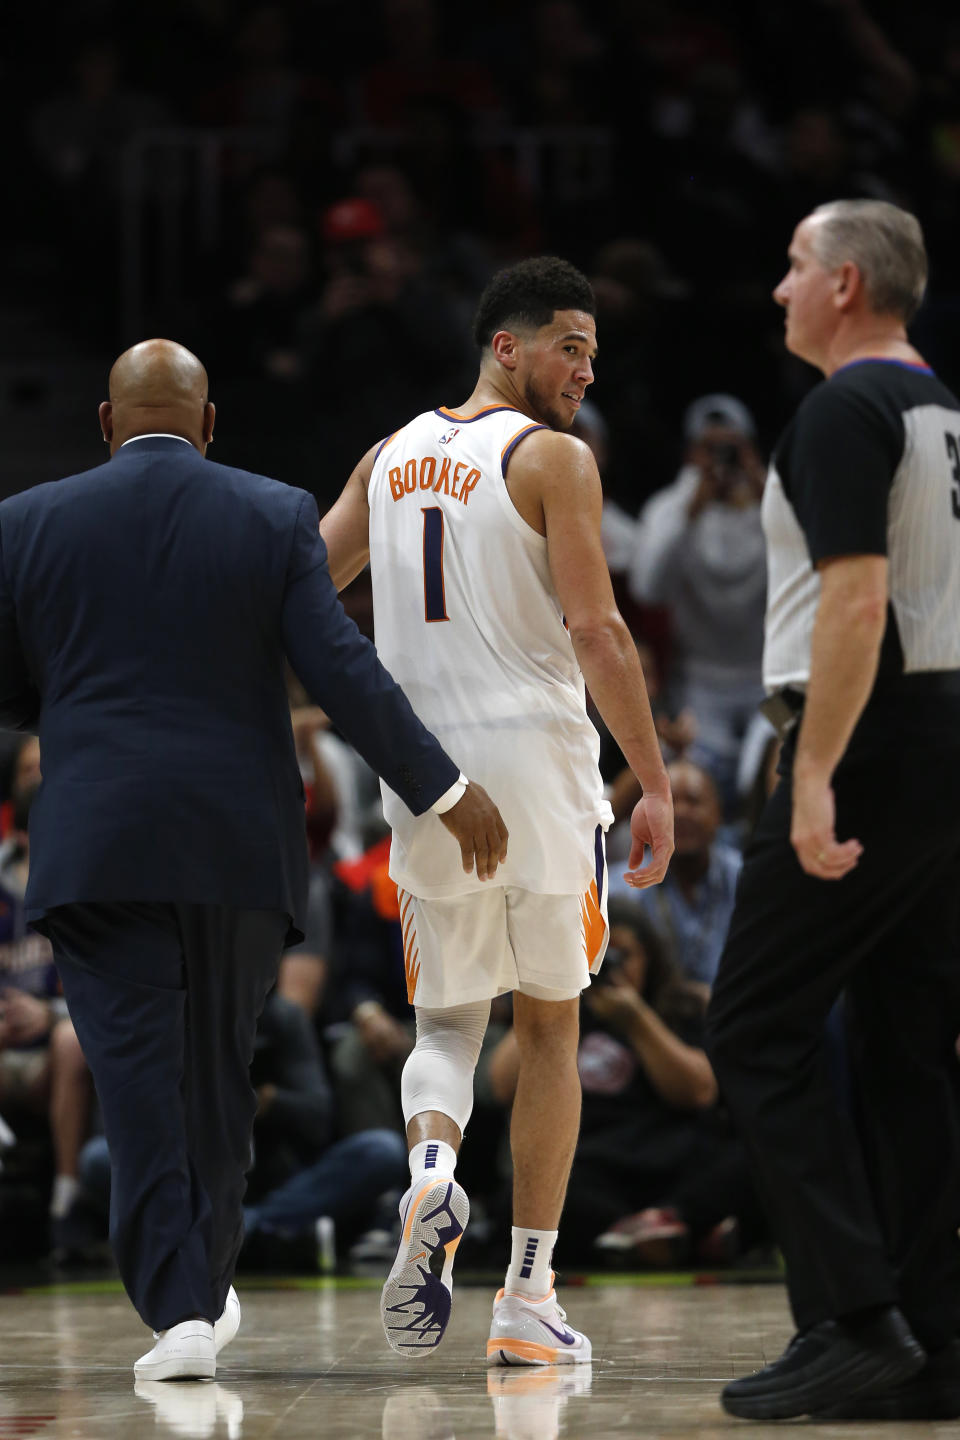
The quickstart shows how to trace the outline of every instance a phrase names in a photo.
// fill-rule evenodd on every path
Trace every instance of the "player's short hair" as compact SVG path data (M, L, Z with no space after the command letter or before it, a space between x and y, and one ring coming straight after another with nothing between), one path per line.
M589 280L571 263L555 256L543 256L524 260L499 271L490 281L480 299L474 323L474 338L481 349L488 347L497 331L524 329L535 330L550 323L557 310L578 310L595 317L597 304Z
M922 228L915 215L887 201L858 199L833 201L819 206L811 213L821 221L813 231L813 252L823 268L833 270L849 260L858 266L871 308L879 315L894 315L908 323L919 309L926 287L928 268Z

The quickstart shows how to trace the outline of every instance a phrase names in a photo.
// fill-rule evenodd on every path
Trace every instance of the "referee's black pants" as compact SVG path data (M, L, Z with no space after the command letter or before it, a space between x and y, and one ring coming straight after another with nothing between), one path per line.
M216 1320L222 1312L242 1239L242 1200L251 1159L251 1137L257 1099L248 1079L257 1019L276 974L289 922L280 912L182 904L70 904L50 911L42 926L51 940L71 1018L96 1085L111 1159L111 1241L125 1288L142 1319L157 1331L196 1315Z
M792 738L785 747L780 780L747 851L728 937L708 1014L708 1048L724 1095L746 1144L764 1203L785 1260L791 1304L798 1329L874 1304L899 1302L922 1344L935 1349L960 1330L960 1122L953 1073L960 1014L960 747L944 738L900 740L857 734L835 777L838 839L857 837L865 847L857 869L838 882L820 881L804 873L790 844ZM856 1121L840 1107L824 1043L825 1017L845 990Z

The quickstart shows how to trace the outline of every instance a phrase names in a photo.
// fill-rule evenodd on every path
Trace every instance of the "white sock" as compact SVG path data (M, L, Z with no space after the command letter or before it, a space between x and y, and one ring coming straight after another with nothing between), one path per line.
M413 1184L433 1174L444 1177L453 1177L458 1156L452 1146L440 1140L428 1140L414 1145L409 1154L411 1180Z
M59 1174L55 1176L49 1210L50 1215L55 1219L62 1219L68 1214L80 1189L79 1181L74 1176Z
M521 1228L514 1226L512 1230L512 1252L504 1287L506 1291L536 1299L543 1299L552 1290L551 1261L558 1232Z

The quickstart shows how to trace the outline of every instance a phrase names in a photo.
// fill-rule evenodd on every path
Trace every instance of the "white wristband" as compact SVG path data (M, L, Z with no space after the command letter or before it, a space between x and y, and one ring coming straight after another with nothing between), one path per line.
M461 772L456 781L432 804L431 809L438 815L445 813L455 805L462 798L469 782L466 776Z

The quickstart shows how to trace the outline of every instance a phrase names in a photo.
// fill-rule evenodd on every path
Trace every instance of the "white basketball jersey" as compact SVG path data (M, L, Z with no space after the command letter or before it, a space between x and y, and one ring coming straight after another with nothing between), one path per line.
M543 893L583 894L597 876L596 830L612 821L598 769L599 737L586 713L583 680L549 572L546 541L519 516L506 490L505 473L514 447L542 427L511 407L495 405L463 417L443 408L417 417L380 446L369 481L370 554L377 647L382 660L405 691L418 714L468 776L483 785L499 807L509 830L508 859L496 873L496 883ZM433 812L416 818L387 786L383 786L384 810L393 831L390 874L404 890L424 898L471 892L489 884L463 872L459 848Z

